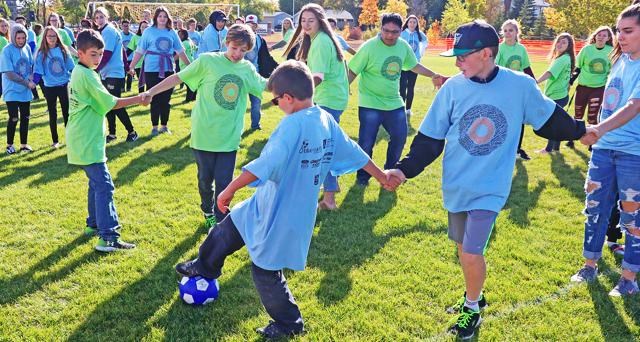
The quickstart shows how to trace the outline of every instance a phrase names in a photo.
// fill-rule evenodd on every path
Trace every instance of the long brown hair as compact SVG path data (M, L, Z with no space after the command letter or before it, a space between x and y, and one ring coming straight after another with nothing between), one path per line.
M589 36L588 40L588 44L595 44L596 42L596 37L600 32L605 31L609 34L609 38L605 43L605 45L613 46L613 32L611 28L607 26L600 26Z
M7 26L7 32L5 33L1 33L0 31L0 35L2 36L9 42L11 41L10 36L10 28L9 21L3 18L0 18L0 23L5 23Z
M416 15L409 15L403 24L401 30L403 31L407 29L408 27L409 20L413 19L416 20L416 28L415 30L418 34L418 40L421 41L422 41L422 37L420 28L420 24L418 19Z
M153 26L157 28L157 19L160 13L163 12L167 15L167 23L165 28L168 29L173 29L172 24L172 18L167 8L163 6L159 6L155 11L153 18Z
M630 6L629 6L623 10L617 18L617 22L625 18L631 18L636 17L636 23L640 25L640 4L635 4ZM614 47L611 54L611 60L613 66L622 55L622 50L620 46L618 41L616 40L614 44Z
M44 28L40 45L38 52L43 54L43 63L46 63L46 58L48 57L50 49L47 43L46 36L48 31L54 32L56 36L56 47L59 47L62 53L65 63L69 55L69 51L66 46L62 43L61 38L56 28L50 25Z
M551 52L548 57L550 60L554 60L565 54L569 56L571 61L570 68L571 72L573 72L575 65L575 54L574 47L575 45L573 36L570 34L565 32L560 34L555 38L553 43ZM564 52L560 53L557 51L556 46L557 42L561 39L567 39L568 43L567 49Z
M300 35L302 31L302 27L301 23L302 19L302 14L307 11L313 13L319 23L319 30L327 34L331 39L334 45L336 52L336 56L339 61L344 61L344 56L341 48L331 29L324 10L321 6L313 3L310 3L302 7L301 12L300 10L298 25L290 42L283 55L286 56L295 45L301 40L296 59L306 61L311 44L311 37L305 33L300 39Z

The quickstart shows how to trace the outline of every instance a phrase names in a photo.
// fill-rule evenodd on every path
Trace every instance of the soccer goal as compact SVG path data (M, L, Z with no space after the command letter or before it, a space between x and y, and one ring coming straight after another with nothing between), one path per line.
M145 9L151 11L152 15L157 7L162 6L167 8L173 18L179 18L185 20L192 17L201 22L208 22L209 15L214 10L218 9L224 11L231 19L239 17L239 4L234 4L186 3L172 3L138 2L114 1L95 1L88 2L85 17L91 18L96 7L104 7L108 9L111 17L130 19L137 21L142 17L142 13Z

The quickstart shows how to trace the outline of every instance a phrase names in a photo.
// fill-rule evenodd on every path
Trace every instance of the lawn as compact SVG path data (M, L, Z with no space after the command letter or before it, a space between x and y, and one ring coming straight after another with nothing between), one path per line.
M82 170L67 164L65 149L51 150L45 100L33 102L29 141L36 152L0 157L0 340L256 340L254 329L269 321L251 281L249 257L244 249L228 258L221 280L221 297L213 304L197 308L186 305L177 297L177 277L172 267L178 262L195 257L206 232L200 212L195 163L189 145L191 104L183 105L184 89L173 97L170 127L174 134L151 138L148 107L135 107L128 110L141 137L136 143L126 143L123 127L118 123L118 139L108 146L109 167L116 185L115 199L123 228L123 238L139 245L134 251L104 255L93 250L96 240L82 236L86 211L87 180ZM440 187L441 164L439 160L395 193L390 193L373 184L364 189L356 186L354 174L340 178L339 211L318 214L306 271L286 273L307 324L308 334L301 340L434 340L451 339L444 333L451 317L444 310L463 293L463 281L453 245L446 237L446 213L443 208ZM527 128L524 146L534 157L530 162L517 161L510 200L499 216L487 255L489 276L484 290L489 303L479 335L479 340L640 340L640 299L615 299L606 295L618 280L621 260L605 250L599 280L591 286L569 284L569 278L582 264L584 180L589 153L583 146L550 156L532 154L546 143ZM265 93L263 131L245 134L238 154L237 169L257 156L283 114L269 103L271 95ZM410 135L414 134L435 94L428 79L418 78ZM352 85L348 110L343 114L341 125L353 139L357 139L357 84ZM453 60L428 55L422 61L446 75L454 72ZM374 162L383 165L388 136L381 131L374 153ZM6 137L6 108L0 109L0 136ZM532 69L539 75L548 63L536 60ZM251 195L252 189L240 191L234 203ZM64 142L62 119L58 127Z

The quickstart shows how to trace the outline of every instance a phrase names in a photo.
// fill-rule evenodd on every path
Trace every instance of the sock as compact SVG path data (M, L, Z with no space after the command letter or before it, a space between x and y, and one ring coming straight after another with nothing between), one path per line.
M475 311L479 311L479 308L478 299L474 300L469 299L469 297L467 296L465 296L465 302L464 306Z

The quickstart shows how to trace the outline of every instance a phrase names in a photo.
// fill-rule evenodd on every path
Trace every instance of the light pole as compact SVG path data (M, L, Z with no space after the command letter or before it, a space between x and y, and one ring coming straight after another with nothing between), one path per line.
M295 0L292 0L292 17L295 21Z

